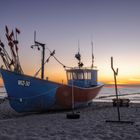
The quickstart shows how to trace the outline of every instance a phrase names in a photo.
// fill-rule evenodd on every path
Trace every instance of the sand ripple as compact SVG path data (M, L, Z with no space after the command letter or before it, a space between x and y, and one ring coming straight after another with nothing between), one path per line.
M8 140L11 139L16 140L14 139L23 140L44 140L48 139L57 140L109 140L127 140L125 139L134 140L140 140L140 104L131 104L129 108L124 107L120 109L121 113L121 119L124 120L135 121L134 125L129 124L107 123L104 121L109 120L117 120L117 115L116 108L112 107L112 104L108 103L93 103L90 107L77 110L80 111L80 119L72 120L66 119L66 115L69 111L65 111L57 112L53 111L40 114L21 114L17 113L9 106L8 102L4 102L4 103L0 105L0 139Z

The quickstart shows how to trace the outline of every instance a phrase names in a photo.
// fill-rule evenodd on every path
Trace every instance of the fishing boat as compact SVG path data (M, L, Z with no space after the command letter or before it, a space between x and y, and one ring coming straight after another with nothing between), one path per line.
M87 106L96 97L103 86L103 84L97 81L97 72L98 72L97 68L94 68L92 63L92 67L88 68L83 67L83 63L81 61L81 56L79 52L74 56L78 59L78 67L68 67L62 64L55 56L55 51L50 51L50 55L45 62L45 44L40 43L35 40L35 45L30 47L37 47L38 49L42 49L42 63L41 67L34 76L31 76L24 74L22 68L20 64L18 53L18 45L17 36L20 32L16 27L15 35L13 31L9 33L8 27L6 25L6 36L8 40L8 45L10 46L11 54L11 58L6 50L4 43L0 40L0 54L2 59L4 63L4 66L1 66L0 70L5 87L7 92L8 98L10 105L15 111L20 112L38 112L50 110L54 109L56 110L63 109L67 109L78 108L83 106ZM44 66L48 61L52 57L59 63L63 66L66 72L67 78L67 84L54 82L48 79L44 79ZM37 78L36 75L41 71L41 78ZM93 54L92 56L92 61L93 63Z

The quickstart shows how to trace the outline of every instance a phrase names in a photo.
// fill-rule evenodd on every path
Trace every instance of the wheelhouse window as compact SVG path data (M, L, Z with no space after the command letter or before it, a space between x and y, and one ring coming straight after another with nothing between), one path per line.
M91 80L91 71L67 71L67 76L68 80L73 80L71 79L76 80Z
M77 72L78 78L79 80L83 80L84 78L84 73L82 72L78 73Z
M90 80L91 78L91 72L87 72L87 79Z
M72 78L72 73L71 72L67 72L67 76L68 80L71 80Z
M72 73L73 79L76 80L78 79L77 73L73 72Z

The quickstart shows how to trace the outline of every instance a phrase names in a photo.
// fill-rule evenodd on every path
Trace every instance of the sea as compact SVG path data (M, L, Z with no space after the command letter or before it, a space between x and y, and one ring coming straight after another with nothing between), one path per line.
M140 85L118 85L117 87L117 91L119 92L117 92L119 96L119 98L123 98L130 99L130 102L135 103L140 103ZM114 85L104 85L104 86L101 90L97 97L94 99L93 99L94 101L105 102L111 102L113 98L116 98L116 94L115 87ZM4 98L7 97L7 91L6 93L5 87L0 87L0 98Z
M5 87L4 86L0 86L0 99L2 99L6 97L7 97L7 93Z
M117 93L119 98L123 98L128 99L131 101L129 102L136 103L140 103L140 85L117 85ZM112 99L115 98L116 98L116 93L115 86L113 85L105 85L101 90L100 92L94 101L108 102L112 102Z

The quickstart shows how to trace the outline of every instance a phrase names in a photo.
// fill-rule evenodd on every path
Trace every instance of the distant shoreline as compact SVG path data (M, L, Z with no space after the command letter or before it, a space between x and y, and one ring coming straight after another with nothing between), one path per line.
M116 84L119 86L140 86L140 84ZM104 86L114 86L114 84L104 84Z

